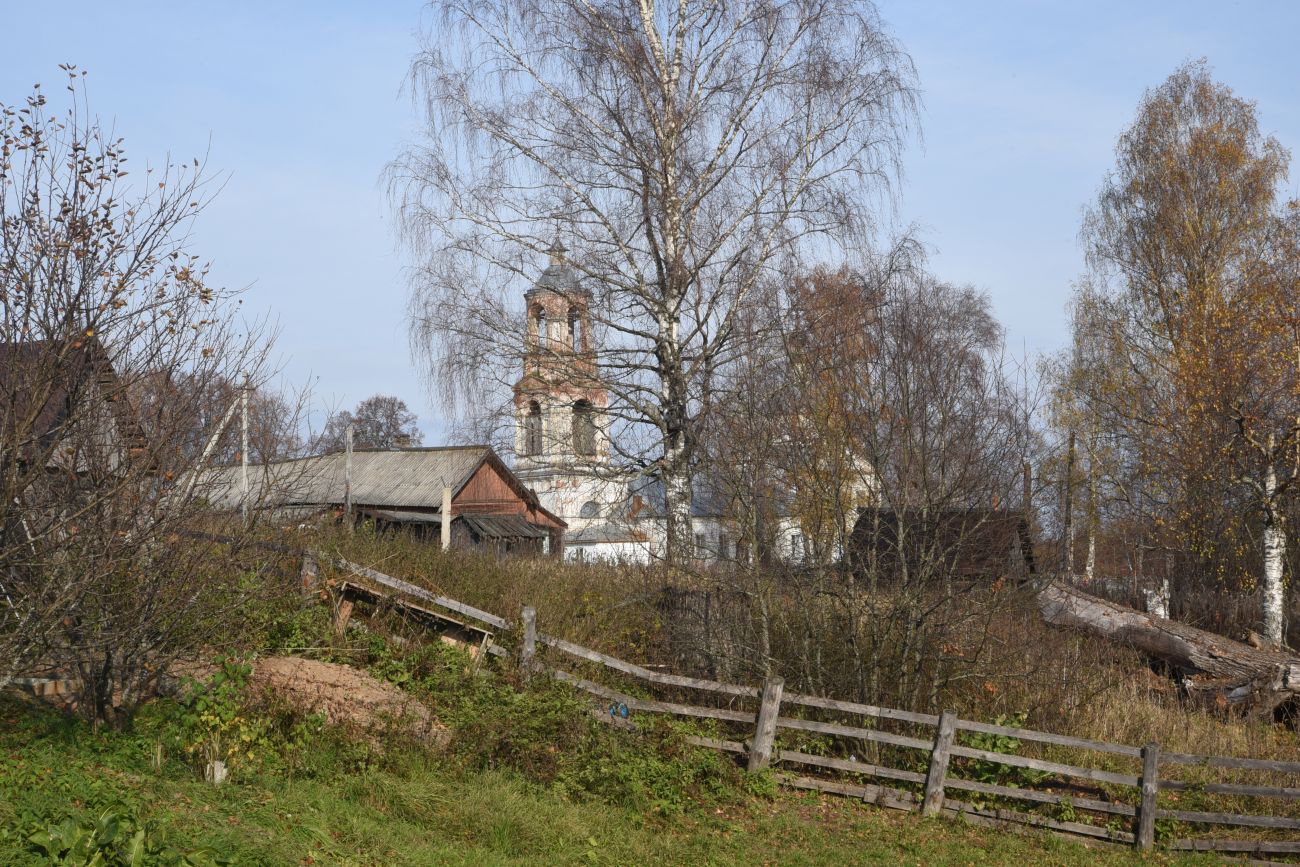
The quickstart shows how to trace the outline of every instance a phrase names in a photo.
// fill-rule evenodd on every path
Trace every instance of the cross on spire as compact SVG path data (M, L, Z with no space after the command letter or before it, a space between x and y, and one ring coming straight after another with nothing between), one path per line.
M562 243L560 229L557 222L554 239L549 247L548 251L552 263L558 264L563 258L563 254L567 252L568 248Z

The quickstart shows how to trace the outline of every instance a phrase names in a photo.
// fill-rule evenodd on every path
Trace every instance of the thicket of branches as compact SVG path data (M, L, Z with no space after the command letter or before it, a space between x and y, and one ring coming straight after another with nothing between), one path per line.
M750 676L778 669L810 690L852 691L862 700L927 707L1000 650L989 638L995 617L1027 600L1015 587L1027 572L1022 554L1021 463L1038 446L1027 419L1026 394L1016 384L1017 369L1004 354L1003 334L982 292L938 281L908 255L897 255L860 270L819 270L773 288L748 331L742 356L721 373L706 474L730 505L741 539L754 554L725 565L697 585L714 597L714 628L683 632L687 646L716 666ZM788 520L798 522L802 550L774 551L776 531Z
M341 410L331 414L323 430L317 447L322 454L345 450L348 426L353 427L353 448L392 448L402 445L421 445L422 435L417 425L418 419L403 400L395 396L376 394L359 402L354 410Z
M209 195L199 164L128 165L123 144L88 111L80 74L69 67L66 110L52 111L39 88L22 104L0 106L0 378L0 680L51 670L80 681L79 709L94 721L121 724L171 658L228 636L232 612L250 587L226 549L187 537L202 514L203 485L193 483L195 464L214 432L214 395L230 396L232 384L265 380L266 330L242 320L236 295L208 284L205 265L187 250L189 228Z

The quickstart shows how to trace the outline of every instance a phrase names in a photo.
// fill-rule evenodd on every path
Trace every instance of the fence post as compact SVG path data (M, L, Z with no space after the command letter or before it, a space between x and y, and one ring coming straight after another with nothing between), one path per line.
M950 755L950 751L954 740L957 715L955 711L946 710L940 715L926 779L921 813L924 817L940 814L943 805L945 781Z
M757 718L755 734L751 744L748 763L748 770L753 773L769 766L771 760L784 684L783 677L769 677L764 684Z
M1141 748L1143 766L1140 780L1141 794L1137 811L1134 847L1144 851L1149 850L1153 847L1158 791L1158 770L1159 748L1157 743L1150 743Z
M319 567L316 558L311 551L304 552L300 570L300 588L302 593L307 596L311 596L316 590L316 586L319 575Z
M525 682L529 680L533 671L536 646L536 614L535 609L526 605L521 611L521 620L523 627L523 635L520 650L520 666Z
M344 636L354 605L353 599L347 596L343 596L340 600L337 608L334 614L334 621L333 625L335 636L340 639Z

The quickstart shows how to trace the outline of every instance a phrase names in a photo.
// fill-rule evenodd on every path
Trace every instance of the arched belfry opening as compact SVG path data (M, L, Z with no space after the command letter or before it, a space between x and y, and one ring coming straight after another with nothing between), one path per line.
M595 408L589 400L583 399L576 401L573 405L573 415L572 424L574 453L580 456L594 456L596 452L596 431Z
M534 400L529 402L524 421L524 454L530 456L540 456L543 451L543 422L541 406L538 401Z
M586 340L585 327L582 315L578 305L571 305L568 312L568 323L569 345L574 352L582 352L586 350Z
M535 345L544 348L548 345L547 342L548 335L547 330L547 318L545 309L539 304L533 306L533 325L532 329Z

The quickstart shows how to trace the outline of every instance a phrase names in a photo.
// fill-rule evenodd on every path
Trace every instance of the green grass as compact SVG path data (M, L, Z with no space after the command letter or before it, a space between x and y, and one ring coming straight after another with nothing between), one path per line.
M110 805L137 818L153 841L185 851L205 847L240 864L299 865L752 864L840 865L845 864L1020 864L1053 865L1175 863L1162 853L1143 861L1120 849L1089 849L1057 838L1014 834L879 810L850 800L783 793L774 798L701 798L672 815L648 813L582 796L568 797L509 768L478 769L409 752L399 765L354 751L341 751L328 738L313 746L317 763L248 774L235 783L217 787L198 781L190 765L172 758L157 772L150 766L155 734L146 716L135 733L95 733L30 701L0 698L0 864L49 864L29 850L24 838L32 829L68 816L85 820Z

